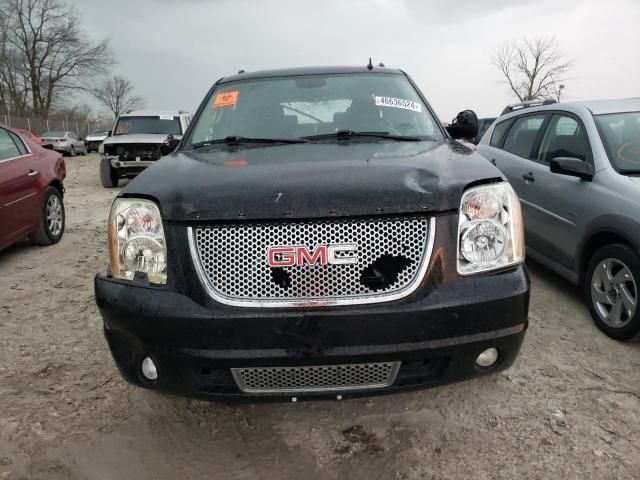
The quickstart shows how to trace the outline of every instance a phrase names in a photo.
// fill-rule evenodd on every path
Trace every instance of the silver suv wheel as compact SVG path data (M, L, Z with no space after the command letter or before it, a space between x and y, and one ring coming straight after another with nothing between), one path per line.
M604 323L613 328L621 328L627 325L633 318L637 305L638 292L635 280L631 271L620 259L612 258L606 258L597 265L593 272L591 283L591 296L596 312Z

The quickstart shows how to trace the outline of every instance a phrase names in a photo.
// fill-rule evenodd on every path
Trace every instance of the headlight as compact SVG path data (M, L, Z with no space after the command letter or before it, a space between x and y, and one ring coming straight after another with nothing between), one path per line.
M166 284L167 277L166 246L161 216L157 205L150 200L118 198L113 203L109 219L109 241L111 273L115 278L133 280L136 273L146 274L150 283L159 284Z
M510 184L505 182L475 187L467 190L462 197L459 218L457 268L460 275L468 275L503 268L524 262L524 236L520 203Z

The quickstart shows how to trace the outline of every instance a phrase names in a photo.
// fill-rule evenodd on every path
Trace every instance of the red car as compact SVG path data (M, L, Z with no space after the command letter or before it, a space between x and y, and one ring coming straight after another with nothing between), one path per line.
M65 213L63 201L63 181L66 176L65 163L60 154L40 146L0 124L0 250L26 237L38 245L49 245L57 243L63 235L65 223Z
M20 128L14 128L13 130L19 133L24 137L30 140L39 145L42 145L42 139L28 130Z

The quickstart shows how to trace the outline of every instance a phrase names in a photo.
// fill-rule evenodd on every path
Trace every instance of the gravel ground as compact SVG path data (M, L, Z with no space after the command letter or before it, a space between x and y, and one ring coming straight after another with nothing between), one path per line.
M0 252L0 479L220 479L510 479L631 479L640 477L640 343L616 343L597 331L576 289L536 264L529 263L533 284L529 331L517 364L502 374L458 384L401 395L343 401L230 406L170 397L128 386L119 376L102 335L101 320L93 299L93 275L107 266L105 215L116 191L101 188L98 178L98 157L94 155L67 159L67 231L60 245L44 248L21 244Z

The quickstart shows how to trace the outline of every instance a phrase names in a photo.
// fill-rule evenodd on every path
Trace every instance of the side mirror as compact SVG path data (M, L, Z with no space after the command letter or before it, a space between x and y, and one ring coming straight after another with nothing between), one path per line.
M578 158L564 157L558 157L551 160L550 167L551 172L565 175L574 176L589 181L593 179L594 173L593 168L591 164Z
M445 127L452 138L457 139L465 138L470 139L476 137L479 129L478 116L471 110L466 110L459 113L450 125Z
M107 133L107 137L113 136L112 135L112 131L108 131Z

